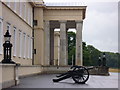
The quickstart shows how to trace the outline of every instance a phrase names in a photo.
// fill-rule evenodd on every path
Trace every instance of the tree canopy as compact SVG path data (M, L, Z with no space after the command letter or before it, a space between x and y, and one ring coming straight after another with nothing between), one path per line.
M118 65L120 65L120 59L119 61L120 53L107 52L103 52L95 48L94 46L90 45L86 45L86 42L84 42L82 43L83 47L83 65L86 66L97 66L98 64L98 58L100 55L102 59L103 57L103 53L104 53L106 54L107 66L114 68L118 68ZM70 65L74 65L75 63L75 56L76 46L75 48L76 44L76 34L73 32L68 32L68 64Z

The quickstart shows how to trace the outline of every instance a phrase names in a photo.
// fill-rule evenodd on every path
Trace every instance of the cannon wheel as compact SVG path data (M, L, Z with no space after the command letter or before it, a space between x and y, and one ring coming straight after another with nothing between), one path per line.
M82 68L77 68L73 71L79 70L79 72L75 72L73 76L72 74L72 77L75 82L76 83L80 84L84 84L89 78L89 73L88 69L84 68L86 67L80 67Z

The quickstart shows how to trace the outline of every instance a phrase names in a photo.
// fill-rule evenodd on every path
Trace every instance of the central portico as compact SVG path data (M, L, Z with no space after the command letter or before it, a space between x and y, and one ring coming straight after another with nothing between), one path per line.
M36 49L36 53L34 56L34 63L37 65L50 66L54 66L55 64L55 58L56 52L58 55L58 60L57 65L62 66L67 66L68 64L68 46L67 31L72 28L76 29L76 62L75 60L76 65L81 65L83 64L82 59L82 31L83 21L85 17L86 6L48 6L50 5L46 6L42 5L43 6L37 5L37 7L35 7L34 12L35 16L34 20L38 21L37 22L37 24L34 28L34 49ZM59 45L58 50L57 52L53 49L55 49L55 43L54 39L55 33L54 35L55 29L60 29L59 37L60 41L61 42L58 42Z

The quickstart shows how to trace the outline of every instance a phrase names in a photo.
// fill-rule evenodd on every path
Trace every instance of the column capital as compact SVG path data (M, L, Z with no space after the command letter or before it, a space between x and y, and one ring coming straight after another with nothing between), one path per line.
M83 21L81 20L77 20L74 22L79 23L83 23Z
M60 23L66 23L68 21L66 20L59 20Z

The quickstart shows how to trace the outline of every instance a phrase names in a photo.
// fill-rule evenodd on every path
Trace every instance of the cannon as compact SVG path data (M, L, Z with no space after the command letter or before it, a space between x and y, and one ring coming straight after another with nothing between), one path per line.
M53 82L58 82L72 77L72 78L75 82L76 83L81 84L85 84L85 83L89 78L89 71L87 70L92 69L94 68L92 67L87 68L83 66L73 66L69 69L72 69L67 72L56 76L57 78L58 79L53 79Z

